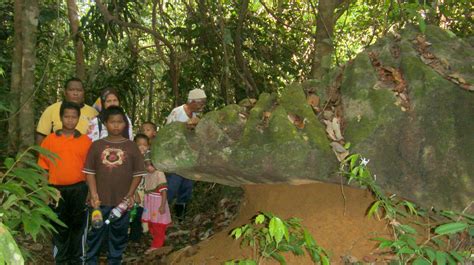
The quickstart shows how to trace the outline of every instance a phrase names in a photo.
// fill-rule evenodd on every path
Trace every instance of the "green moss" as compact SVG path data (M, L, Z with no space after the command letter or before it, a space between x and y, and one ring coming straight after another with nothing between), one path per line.
M241 145L245 146L250 145L254 143L264 142L265 138L263 130L258 129L263 126L261 125L264 111L269 111L272 107L276 98L275 94L262 93L259 98L256 104L251 110L247 121L244 128L240 142Z
M344 71L344 75L343 80L341 86L341 93L346 96L356 99L365 99L368 95L369 89L374 87L378 79L367 53L363 52L357 56L354 60L352 64L348 65Z
M166 171L171 171L175 168L188 168L196 165L198 154L189 146L188 141L189 133L186 127L185 123L175 122L161 128L158 132L155 140L152 145L152 161L157 168Z

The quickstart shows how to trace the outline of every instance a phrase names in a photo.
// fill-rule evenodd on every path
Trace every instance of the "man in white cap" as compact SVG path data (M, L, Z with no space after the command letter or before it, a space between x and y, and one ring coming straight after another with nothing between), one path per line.
M193 185L193 181L173 173L166 173L168 188L168 203L171 205L175 197L176 201L174 207L175 212L179 221L183 220L185 214L187 202L191 199ZM205 92L201 89L194 89L189 92L187 103L173 109L169 116L167 118L167 124L174 122L185 122L187 123L194 119L198 119L197 114L203 111L207 98Z

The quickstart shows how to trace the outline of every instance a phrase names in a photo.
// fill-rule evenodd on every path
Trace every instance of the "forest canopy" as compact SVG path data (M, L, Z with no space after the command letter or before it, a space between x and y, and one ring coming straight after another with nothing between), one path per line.
M422 32L427 24L433 24L449 30L460 37L472 37L473 29L472 2L467 0L398 1L390 0L281 0L199 1L126 0L66 1L8 0L0 2L0 92L1 148L12 153L25 146L33 144L35 123L46 106L62 99L64 81L74 75L84 80L86 91L86 103L91 105L103 87L114 87L119 92L123 105L135 125L149 119L161 125L172 108L185 100L188 91L194 88L203 88L208 95L208 111L247 98L256 98L261 92L278 92L280 88L295 81L322 78L331 69L351 60L357 53L386 34L392 34L409 23L416 24Z

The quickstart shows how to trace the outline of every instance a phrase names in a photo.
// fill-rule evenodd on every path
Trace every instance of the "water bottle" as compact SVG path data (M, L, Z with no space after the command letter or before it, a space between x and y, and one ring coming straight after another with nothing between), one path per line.
M92 227L96 229L101 228L104 222L103 221L103 219L102 214L99 208L94 208L91 215L91 219Z
M112 209L107 220L105 222L107 225L121 218L124 213L128 210L128 200L123 200L119 205Z
M137 213L138 207L138 203L134 203L133 207L130 212L130 223L131 223L135 220Z

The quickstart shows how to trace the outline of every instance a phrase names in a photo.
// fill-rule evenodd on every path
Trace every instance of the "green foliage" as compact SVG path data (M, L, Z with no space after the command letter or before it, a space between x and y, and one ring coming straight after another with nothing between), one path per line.
M387 196L376 183L376 176L371 174L367 166L369 161L358 154L352 154L341 163L341 172L347 177L349 182L354 181L370 190L376 199L369 207L367 213L369 217L375 215L379 218L387 219L393 231L393 238L375 238L379 243L379 248L389 250L396 255L400 264L446 264L464 264L470 257L469 244L473 237L474 223L474 216L464 212L458 213L451 211L444 211L436 212L436 222L429 221L434 217L429 215L427 211L406 200L398 199L395 195ZM414 216L419 217L423 220L428 220L428 223L412 222L410 218ZM474 202L470 203L466 210L470 208ZM467 237L467 247L465 242ZM424 233L421 231L429 231Z
M15 265L24 264L24 260L20 251L16 243L7 227L2 223L0 221L0 264L10 264Z
M43 235L55 231L51 223L53 222L64 225L48 205L48 203L56 203L60 197L59 192L54 188L49 186L45 176L46 172L42 168L37 165L35 156L32 151L38 152L50 158L57 157L48 151L36 146L33 146L20 153L14 158L9 157L4 160L4 171L0 173L0 203L2 206L0 209L0 223L5 225L5 231L10 231L14 237L19 234L30 235L35 241L38 235ZM6 238L10 234L5 233Z
M314 263L329 264L328 252L318 245L308 230L301 226L301 221L296 218L292 218L284 220L270 213L264 213L262 212L253 218L253 222L231 230L231 236L237 240L242 238L241 245L253 247L253 260L236 260L225 262L229 265L234 264L261 264L263 260L271 258L277 261L281 264L286 264L286 260L281 253L290 252L296 255L304 255L305 251L309 254Z

